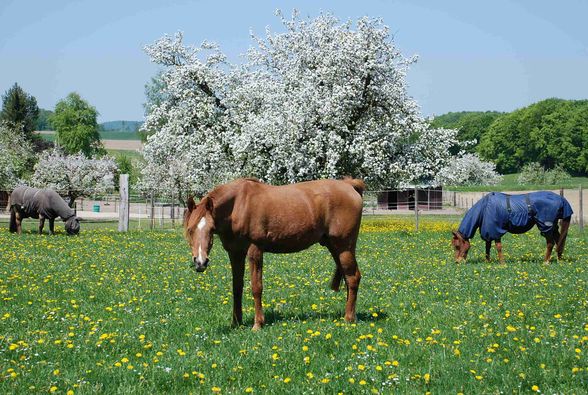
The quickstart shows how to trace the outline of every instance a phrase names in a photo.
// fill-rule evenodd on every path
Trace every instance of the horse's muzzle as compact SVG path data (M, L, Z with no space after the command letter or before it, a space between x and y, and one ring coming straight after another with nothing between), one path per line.
M204 262L200 262L196 256L193 260L191 267L195 269L196 272L204 272L208 266L209 262L209 260L207 257Z

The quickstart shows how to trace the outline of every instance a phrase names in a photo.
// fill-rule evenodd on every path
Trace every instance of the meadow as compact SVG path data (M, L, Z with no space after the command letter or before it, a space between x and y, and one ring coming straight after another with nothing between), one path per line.
M2 226L0 234L0 393L49 393L72 394L99 393L312 393L316 394L359 393L586 393L588 388L588 243L575 227L569 235L565 261L543 265L544 240L536 230L522 236L506 236L503 240L507 259L504 265L483 262L484 243L476 237L468 264L454 264L450 247L450 230L456 228L459 218L421 219L420 232L414 233L411 218L364 218L358 246L358 260L363 276L359 292L357 324L343 322L345 292L335 293L328 288L334 265L327 251L318 246L294 255L265 255L263 300L267 324L262 331L252 332L253 302L246 284L244 306L245 327L230 329L232 297L229 261L219 242L214 245L209 270L198 274L189 269L190 253L180 229L150 232L135 231L124 234L97 225L83 228L79 237L66 237L61 222L56 236L33 234L34 221L28 221L25 235L12 235Z

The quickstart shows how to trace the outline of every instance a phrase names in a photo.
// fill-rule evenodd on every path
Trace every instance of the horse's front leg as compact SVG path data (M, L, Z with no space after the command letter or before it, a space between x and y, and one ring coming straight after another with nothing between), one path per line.
M258 247L252 244L248 250L247 255L249 260L251 273L251 285L255 308L255 314L253 330L259 330L263 326L265 321L262 309L262 297L263 285L262 281L263 263L263 251Z
M555 243L555 239L553 234L551 234L545 236L546 240L546 249L544 261L544 264L548 264L550 263L552 251Z
M50 232L53 236L55 232L54 231L54 224L55 220L53 219L49 219L49 226Z
M44 227L45 217L41 215L39 217L39 234L43 234L42 233Z
M557 256L558 260L562 259L566 240L568 233L571 218L566 218L561 221L561 233L558 231L556 240L555 241L557 245L556 249L557 253Z
M230 262L231 260L233 294L233 305L232 326L235 327L242 325L242 298L244 281L245 253L240 251L238 252L229 252Z
M17 234L22 234L22 222L23 218L16 210L15 215L15 219Z
M500 264L504 264L504 258L502 248L502 243L500 239L495 241L495 245L498 255L498 257Z
M490 262L490 257L491 245L491 241L486 241L485 250L485 256L486 262Z

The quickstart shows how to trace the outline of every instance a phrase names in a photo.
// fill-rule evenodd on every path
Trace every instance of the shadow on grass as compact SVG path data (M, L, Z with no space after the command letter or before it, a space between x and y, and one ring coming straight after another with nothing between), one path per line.
M285 322L293 322L298 323L307 322L318 322L322 320L330 322L337 321L344 322L344 310L334 311L332 313L306 312L294 313L277 310L270 308L264 311L265 321L265 326L276 325ZM377 322L381 320L385 320L389 315L384 312L379 312L375 318L370 312L357 312L357 322L362 323ZM249 317L244 317L243 325L238 328L234 328L229 325L223 325L218 328L218 332L222 334L227 334L231 333L235 330L242 329L250 329L254 324L253 315Z
M534 256L530 256L526 255L528 256L514 257L505 259L503 264L500 263L497 258L492 258L489 262L484 259L486 258L474 258L468 259L465 265L474 265L497 266L504 266L522 264L544 264L544 259L543 255ZM550 264L565 263L572 263L581 261L579 258L572 255L566 254L562 259L558 261L556 257L552 255ZM464 265L462 262L456 265Z

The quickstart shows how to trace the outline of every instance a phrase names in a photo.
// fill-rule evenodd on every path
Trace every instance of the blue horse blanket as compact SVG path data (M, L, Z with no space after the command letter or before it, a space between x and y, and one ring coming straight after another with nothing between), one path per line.
M500 240L505 233L523 233L528 231L536 224L542 235L549 235L557 226L558 219L569 218L573 213L572 208L567 200L559 195L548 191L542 191L519 195L510 195L494 192L490 193L476 203L465 215L458 230L465 239L471 239L479 227L481 238L486 241Z

